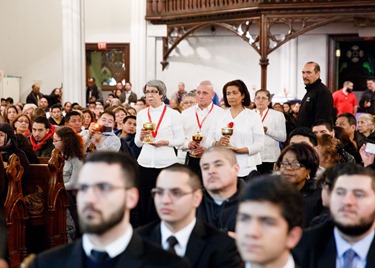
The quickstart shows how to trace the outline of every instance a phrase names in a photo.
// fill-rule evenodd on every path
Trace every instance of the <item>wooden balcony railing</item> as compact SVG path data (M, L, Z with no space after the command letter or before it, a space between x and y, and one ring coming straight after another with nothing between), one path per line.
M147 0L147 6L146 19L154 23L165 23L169 21L182 20L190 20L198 17L213 18L218 15L221 17L248 13L256 13L273 10L274 11L303 9L307 10L316 9L348 8L352 8L356 9L361 8L365 9L368 5L375 6L375 1L369 0Z

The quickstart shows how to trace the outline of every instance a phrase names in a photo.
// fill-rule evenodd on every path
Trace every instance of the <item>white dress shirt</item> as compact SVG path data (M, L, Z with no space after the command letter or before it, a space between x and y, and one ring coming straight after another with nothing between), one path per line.
M211 126L206 142L206 147L211 147L214 141L219 141L222 135L220 130L224 127L227 127L230 122L234 122L233 129L233 134L230 138L230 144L237 148L242 148L247 147L249 154L236 154L237 161L240 167L238 176L243 177L248 175L252 170L256 170L256 166L262 163L260 152L262 151L264 142L264 132L261 120L258 114L252 110L245 108L245 109L234 118L233 118L229 109L225 110L221 119L216 121L216 123Z
M170 236L174 236L177 240L179 244L176 244L174 248L177 255L182 257L185 256L186 251L188 242L191 234L195 226L196 222L196 218L194 218L194 220L185 227L179 231L175 233L173 233L168 229L163 221L162 221L160 225L161 231L161 238L162 246L164 250L167 250L169 246L167 240Z
M224 113L223 109L212 103L202 110L197 104L185 110L181 113L184 129L185 136L185 140L184 144L182 148L184 149L188 149L188 144L192 139L192 135L200 131L200 133L203 137L203 140L201 142L202 145L206 143L206 140L209 134L210 126L221 119ZM202 126L200 130L196 117L196 112L198 116L199 121Z
M295 264L294 260L291 254L290 254L288 258L288 260L286 264L282 267L279 268L294 268L296 267ZM250 262L246 262L245 264L245 268L251 268L251 264Z
M353 263L355 268L364 268L366 267L368 251L369 251L371 244L374 238L375 231L370 232L369 234L359 241L351 245L347 241L343 239L336 227L334 229L334 236L336 244L337 251L336 258L336 267L343 267L344 262L344 258L343 256L345 252L349 249L351 249L355 251L357 255L355 257Z
M286 139L286 121L284 116L281 112L271 109L267 108L262 114L261 118L263 125L267 127L267 131L265 134L263 151L262 149L261 154L262 162L276 162L280 154L279 142L284 142ZM259 110L255 110L259 115L260 116Z
M177 162L177 158L173 147L178 147L182 145L184 141L184 137L183 126L180 113L168 107L167 107L162 121L158 130L157 136L155 137L155 141L166 140L170 141L168 146L156 147L147 143L143 143L140 139L140 133L144 123L149 122L148 115L149 108L139 111L137 115L137 131L135 137L135 144L139 147L143 147L137 160L142 167L151 168L163 168L171 165ZM150 108L151 121L157 125L162 114L165 104L163 103L162 105L156 108Z
M83 250L88 257L90 256L93 249L99 251L103 251L107 252L111 259L119 255L123 252L124 252L128 245L131 239L133 234L133 230L131 225L129 223L125 233L119 237L114 241L103 248L97 248L90 240L87 234L83 234L82 241Z

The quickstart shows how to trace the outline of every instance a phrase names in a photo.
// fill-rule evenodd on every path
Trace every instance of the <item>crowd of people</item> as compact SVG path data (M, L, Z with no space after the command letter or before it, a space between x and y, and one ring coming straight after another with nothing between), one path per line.
M341 89L332 94L320 79L320 66L314 62L308 62L303 66L302 77L307 91L301 102L272 103L271 93L264 89L257 90L253 102L245 83L240 80L229 81L222 87L223 98L221 102L215 101L215 91L211 81L201 81L195 90L187 92L184 83L179 83L177 92L168 101L166 84L159 80L148 81L143 88L144 96L140 98L133 92L131 83L118 83L114 92L105 99L94 78L89 78L86 93L86 107L81 107L78 103L62 102L62 89L54 89L49 96L40 93L40 85L33 85L26 104L2 102L0 130L0 148L5 164L11 153L18 155L25 170L40 157L49 157L54 148L61 150L65 159L63 176L69 202L67 217L69 244L62 248L50 250L37 256L31 267L112 267L125 265L132 267L375 267L374 225L375 221L375 181L374 164L375 123L372 111L375 101L371 94L375 89L375 79L369 78L367 88L358 104L353 92L353 83L346 81ZM2 200L5 193L5 184L0 184Z

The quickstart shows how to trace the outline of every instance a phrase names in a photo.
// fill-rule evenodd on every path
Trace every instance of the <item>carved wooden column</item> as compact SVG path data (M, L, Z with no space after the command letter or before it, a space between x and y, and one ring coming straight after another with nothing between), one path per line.
M267 89L267 67L269 64L269 59L267 58L268 54L269 45L268 30L268 22L267 18L263 13L260 17L260 26L259 24L260 29L259 33L260 41L260 59L259 63L261 67L261 88L263 89Z

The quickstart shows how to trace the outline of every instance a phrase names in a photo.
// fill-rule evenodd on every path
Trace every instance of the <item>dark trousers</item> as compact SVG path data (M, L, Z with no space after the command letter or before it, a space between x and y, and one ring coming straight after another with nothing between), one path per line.
M196 173L199 177L201 181L201 183L203 182L202 179L202 175L200 167L200 159L202 158L198 158L192 157L187 152L185 164L187 166Z
M154 202L151 195L151 191L156 185L156 181L158 176L162 169L152 168L148 168L140 166L139 165L140 175L138 186L139 186L140 198L136 209L138 210L139 222L140 225L144 225L160 218L157 215L155 207Z
M260 165L257 165L257 169L260 174L272 174L273 169L274 165L274 162L264 162Z

